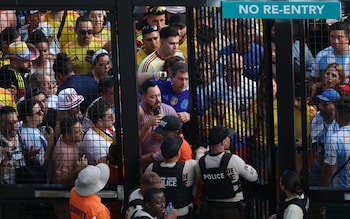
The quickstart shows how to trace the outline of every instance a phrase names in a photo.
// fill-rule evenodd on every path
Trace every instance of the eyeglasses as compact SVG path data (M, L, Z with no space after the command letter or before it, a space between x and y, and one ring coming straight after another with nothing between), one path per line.
M143 27L142 30L141 29L143 35L146 34L156 31L158 31L158 29L156 25L147 25Z
M87 35L85 34L91 35L93 32L93 30L80 30L78 31L80 35Z
M148 13L151 14L158 15L165 14L166 10L167 9L163 6L159 6L157 7L153 7L149 9Z
M44 111L43 110L39 110L38 112L31 114L34 115L40 115L44 114Z
M106 68L108 66L109 68L110 64L109 62L107 63L100 63L99 62L98 67L102 68Z

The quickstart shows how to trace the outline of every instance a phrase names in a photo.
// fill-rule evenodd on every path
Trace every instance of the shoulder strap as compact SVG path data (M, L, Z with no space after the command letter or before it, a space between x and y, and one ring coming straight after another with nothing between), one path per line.
M220 165L220 169L226 169L230 159L232 155L232 153L224 153L224 154L221 160Z
M328 185L330 185L335 177L342 171L349 162L350 160L350 156L349 156L345 163L336 170L332 176L330 181Z
M57 35L57 40L59 40L62 33L62 32L64 25L67 15L67 11L65 10L64 9L64 13L62 17L62 21L61 21Z
M134 207L134 208L138 205L143 205L143 200L139 199L135 199L129 202L129 207Z
M206 168L206 166L204 160L205 156L202 156L199 161L199 166L202 173Z

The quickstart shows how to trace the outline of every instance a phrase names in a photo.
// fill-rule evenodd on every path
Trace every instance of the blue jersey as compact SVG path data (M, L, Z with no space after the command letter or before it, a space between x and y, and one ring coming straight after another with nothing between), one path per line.
M346 77L348 77L350 73L350 64L349 66L350 60L350 52L348 52L345 54L341 56L336 54L332 46L329 46L321 51L316 55L315 62L312 69L311 74L312 77L321 77L322 73L325 69L328 64L336 62L337 63L342 64L345 74ZM350 45L349 47L349 51L350 51Z
M350 126L344 126L339 129L339 131L331 136L329 142L327 141L325 145L325 156L324 163L330 165L335 165L336 170L340 168L341 166L345 164L350 155ZM333 186L337 186L350 188L350 164L348 163L339 173L333 181Z
M248 78L255 81L258 79L258 74L259 76L261 62L264 56L264 47L260 45L253 42L250 48L247 52L243 53L240 53L234 49L234 44L232 44L224 48L221 52L221 54L228 55L231 53L238 53L243 56L244 69L244 73L243 75Z
M162 97L162 103L164 103L173 107L177 113L184 112L190 112L190 107L189 92L187 89L183 92L179 94L174 93L173 89L172 88L172 82L169 80L165 81L155 80L151 80L156 83L160 89Z

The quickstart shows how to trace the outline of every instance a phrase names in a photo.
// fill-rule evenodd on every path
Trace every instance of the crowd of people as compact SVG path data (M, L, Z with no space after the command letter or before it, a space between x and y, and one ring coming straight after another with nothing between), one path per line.
M207 218L244 218L242 185L240 179L256 182L261 173L261 167L254 167L246 163L247 157L238 156L238 147L245 147L245 140L254 137L256 141L266 144L267 111L265 107L270 96L265 87L272 83L274 149L278 153L277 78L280 73L273 67L270 73L263 68L266 63L265 46L261 38L260 21L247 19L229 19L222 24L215 23L199 12L196 23L195 44L196 49L195 73L190 72L188 64L186 8L174 6L149 6L142 8L141 17L136 23L135 42L137 46L135 53L139 109L139 145L142 175L139 188L130 194L124 207L126 218L192 218L199 212ZM80 218L83 214L100 218L110 218L111 213L96 195L107 183L115 183L112 178L115 165L116 129L115 96L122 92L115 85L116 76L112 72L112 46L110 24L105 10L74 11L70 10L50 11L31 10L18 12L2 9L0 16L7 15L7 23L1 22L0 105L0 158L1 164L0 179L2 184L62 184L71 187L70 207L58 204L54 206L57 218ZM297 148L296 172L285 172L281 177L281 189L286 192L287 198L282 200L285 212L278 210L277 218L298 218L305 213L306 207L289 201L295 199L308 200L301 189L300 174L302 168L308 168L310 172L310 185L349 187L350 178L346 172L350 169L349 158L350 152L347 148L347 127L350 121L349 76L349 25L344 22L337 22L329 26L330 46L313 54L305 43L305 52L307 56L306 79L310 81L310 101L308 105L307 129L310 142L302 142L300 88L296 85L295 102L296 124L296 143L289 146ZM295 69L300 65L300 41L296 36L292 49ZM189 84L196 86L196 108L199 118L193 118ZM194 128L202 131L200 138L204 147L192 148L191 139ZM311 147L309 167L303 167L301 161L301 147ZM272 39L272 65L276 64L275 44ZM199 121L199 127L190 127L192 119ZM266 80L267 73L272 75L272 82ZM166 207L171 203L173 209L168 212ZM289 213L296 209L297 214ZM190 83L190 78L197 80Z

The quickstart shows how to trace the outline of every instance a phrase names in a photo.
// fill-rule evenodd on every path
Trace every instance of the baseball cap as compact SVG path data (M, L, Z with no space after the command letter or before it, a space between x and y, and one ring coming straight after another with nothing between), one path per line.
M216 126L209 130L209 143L210 145L214 145L218 144L222 141L227 137L233 136L235 133L233 129L226 128L222 126Z
M181 137L177 136L170 136L172 137L165 138L162 143L161 146L161 151L164 158L171 158L175 157L178 153L180 148L183 141Z
M24 41L18 41L10 44L8 50L8 54L7 52L4 56L4 58L15 58L25 60L31 60L29 61L36 60L39 56L40 54L38 49L32 44L23 42Z
M178 13L173 15L170 18L169 22L169 26L178 26L185 27L186 25L186 16L184 14Z
M338 92L335 90L331 88L324 90L321 95L317 95L317 98L323 101L330 102L331 102L339 98L340 96L339 92Z
M159 126L153 131L156 133L164 136L165 135L172 131L180 130L181 129L181 125L178 118L174 116L170 115L166 115L168 116L164 116L160 121L160 122Z

